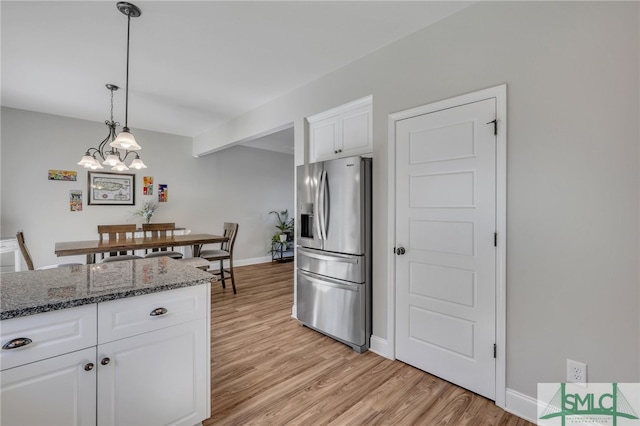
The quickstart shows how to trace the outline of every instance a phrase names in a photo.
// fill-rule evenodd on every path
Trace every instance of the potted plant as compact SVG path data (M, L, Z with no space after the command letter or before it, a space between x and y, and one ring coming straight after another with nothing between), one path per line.
M147 224L150 223L152 217L154 213L158 208L158 204L154 201L145 201L140 209L132 213L132 216L139 216L144 219Z
M288 210L279 211L272 211L268 214L276 214L278 222L275 226L278 230L272 235L270 253L279 252L281 249L286 250L291 246L293 240L294 224L294 218L289 218Z

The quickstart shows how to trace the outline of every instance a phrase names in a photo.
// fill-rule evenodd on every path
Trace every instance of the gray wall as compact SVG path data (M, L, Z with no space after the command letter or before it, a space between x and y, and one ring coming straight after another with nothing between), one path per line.
M191 153L192 140L185 137L132 129L143 149L139 152L149 169L136 172L136 206L87 206L87 171L76 164L86 149L97 144L107 133L106 125L99 123L2 107L1 152L1 232L3 237L15 236L17 229L23 229L36 267L57 263L76 261L84 263L84 257L57 258L54 254L55 241L96 239L98 224L141 223L141 218L130 216L148 197L142 197L142 176L154 176L154 195L158 184L168 184L170 201L161 204L152 222L170 221L196 232L220 233L224 221L239 222L235 258L237 265L267 260L269 244L276 220L268 211L287 209L293 212L294 156L240 146L230 148L204 158L194 158ZM48 169L76 170L78 174L78 182L47 181ZM70 212L68 198L71 189L83 189L84 205L83 212ZM3 256L3 261L10 261L11 257Z
M590 382L640 382L639 188L639 85L640 17L638 2L482 2L378 51L195 139L194 153L204 153L289 122L295 122L296 162L301 164L305 158L304 117L372 93L374 101L374 335L386 340L388 315L386 297L389 249L394 245L387 237L392 226L387 217L388 188L388 114L504 83L508 84L507 316L507 387L535 399L537 382L565 382L565 359L570 358L588 363Z

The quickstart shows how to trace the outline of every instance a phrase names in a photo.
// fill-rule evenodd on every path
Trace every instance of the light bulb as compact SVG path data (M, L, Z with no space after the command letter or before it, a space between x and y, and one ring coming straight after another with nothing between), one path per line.
M112 147L120 149L124 149L130 151L140 150L141 148L137 143L134 136L130 133L128 128L124 127L122 131L110 145Z
M147 167L139 157L136 157L131 163L129 167L132 168L139 170Z
M103 163L104 164L110 166L114 166L121 162L120 161L119 157L112 152L112 153L109 154Z

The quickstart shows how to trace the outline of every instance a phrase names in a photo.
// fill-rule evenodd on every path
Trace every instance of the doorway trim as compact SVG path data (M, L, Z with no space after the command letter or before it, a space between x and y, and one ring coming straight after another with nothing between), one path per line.
M491 98L496 98L497 128L496 145L496 223L497 241L496 264L496 379L495 404L502 408L506 408L506 223L507 139L507 84L501 85L447 99L410 109L390 114L388 118L388 219L388 240L391 246L395 246L396 222L395 208L396 204L396 168L395 164L396 140L396 123L401 120ZM396 296L395 269L395 255L391 247L387 252L387 341L388 357L395 360L395 333L396 319L395 300Z

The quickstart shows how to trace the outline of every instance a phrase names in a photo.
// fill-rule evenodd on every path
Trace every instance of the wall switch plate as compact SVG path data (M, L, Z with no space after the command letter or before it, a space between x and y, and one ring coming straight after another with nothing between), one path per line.
M566 381L573 383L578 383L587 384L587 364L583 363L569 359L567 359L567 376Z

